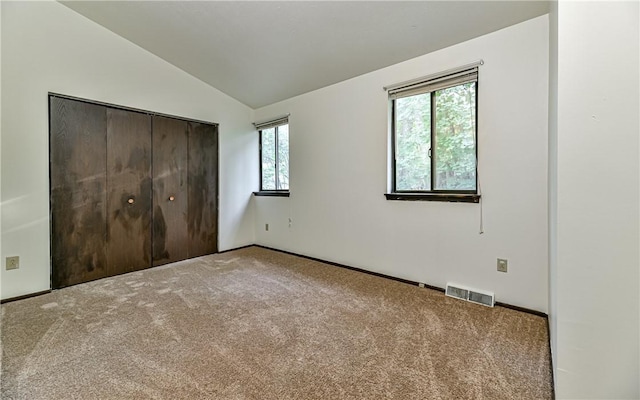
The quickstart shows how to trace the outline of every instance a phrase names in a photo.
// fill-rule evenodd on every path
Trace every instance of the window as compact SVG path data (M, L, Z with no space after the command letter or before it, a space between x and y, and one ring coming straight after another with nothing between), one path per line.
M386 195L388 199L399 200L433 200L478 202L477 185L477 67L457 70L398 85L388 90L391 103L392 127L392 193Z
M289 143L288 124L260 130L261 156L261 191L272 190L289 190Z
M289 132L288 117L284 117L276 120L269 121L265 123L255 124L259 130L260 144L260 191L255 193L257 195L287 196L289 192Z

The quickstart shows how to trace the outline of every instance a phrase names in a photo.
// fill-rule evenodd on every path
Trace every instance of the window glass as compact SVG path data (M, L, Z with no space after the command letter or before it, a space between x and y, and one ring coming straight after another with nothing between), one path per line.
M437 91L435 95L436 114L436 130L435 135L436 149L435 153L436 157L435 163L436 167L435 188L439 190L475 190L476 182L476 150L475 135L476 129L475 106L476 98L475 91L476 83L473 82Z
M431 146L431 108L430 93L395 99L395 147L396 191L423 191L431 189L431 164L429 155Z
M278 169L277 190L289 190L289 132L288 125L283 125L276 128L277 130L277 140Z
M403 97L392 98L394 122L393 127L394 152L393 157L394 179L393 192L464 193L476 193L477 171L476 114L477 110L476 97L477 81L472 81L427 92L421 92Z
M262 181L261 190L276 190L276 162L275 158L276 150L276 128L269 128L261 131L261 155Z

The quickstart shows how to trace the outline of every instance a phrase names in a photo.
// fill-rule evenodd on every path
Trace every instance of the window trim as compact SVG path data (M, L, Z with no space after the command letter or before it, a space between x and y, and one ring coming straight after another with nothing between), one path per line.
M258 160L259 172L259 191L254 192L252 193L256 196L285 197L289 197L290 189L263 189L263 179L262 156L262 132L266 129L274 128L275 142L275 186L278 187L279 175L278 142L279 144L278 131L279 126L289 125L288 118L277 124L268 124L259 125L258 131L259 139L259 156Z
M392 193L385 193L386 200L416 201L428 201L451 202L479 203L481 198L480 194L447 193L418 192L396 192Z
M430 165L430 186L433 190L398 190L396 184L397 179L396 175L397 169L396 150L396 102L397 98L390 98L391 115L391 193L385 193L386 200L410 200L458 202L466 202L479 203L481 196L478 189L479 184L478 167L478 109L479 79L475 79L475 115L474 128L475 157L476 161L475 168L475 189L471 190L451 190L435 189L435 184L436 158L434 148L436 144L436 92L452 87L461 85L466 83L456 83L450 86L441 87L437 89L422 94L430 93L430 111L431 125L430 133L431 147L429 151ZM406 97L422 95L418 93Z
M257 191L253 192L254 197L255 196L276 197L290 197L290 191L288 190L280 190L278 191L268 190L266 191Z

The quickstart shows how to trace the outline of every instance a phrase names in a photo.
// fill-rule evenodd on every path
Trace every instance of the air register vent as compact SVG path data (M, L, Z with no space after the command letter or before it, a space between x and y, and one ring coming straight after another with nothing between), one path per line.
M458 285L451 284L447 284L445 293L447 296L456 298L482 305L493 307L495 302L495 298L493 293L471 289Z
M446 295L451 297L460 298L458 299L468 300L468 290L447 284L446 291Z

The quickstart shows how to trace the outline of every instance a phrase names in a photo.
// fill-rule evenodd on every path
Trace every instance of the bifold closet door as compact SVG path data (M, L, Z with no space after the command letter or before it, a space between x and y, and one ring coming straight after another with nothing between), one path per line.
M50 104L50 182L52 281L52 288L59 288L104 277L107 273L105 244L106 232L106 108L103 106L51 96Z
M157 116L142 112L50 95L50 177L52 288L58 288L172 262L217 252L218 198L218 134L217 125Z
M188 188L188 221L189 257L195 257L217 252L217 244L218 174L218 130L216 125L193 122L188 122L189 143Z
M107 255L108 275L115 275L151 267L151 217L152 195L151 162L151 115L136 112L107 108L107 143L106 147L107 163L107 222L108 226Z
M188 132L187 121L159 116L153 116L153 266L160 265L188 258L187 215L187 200Z

